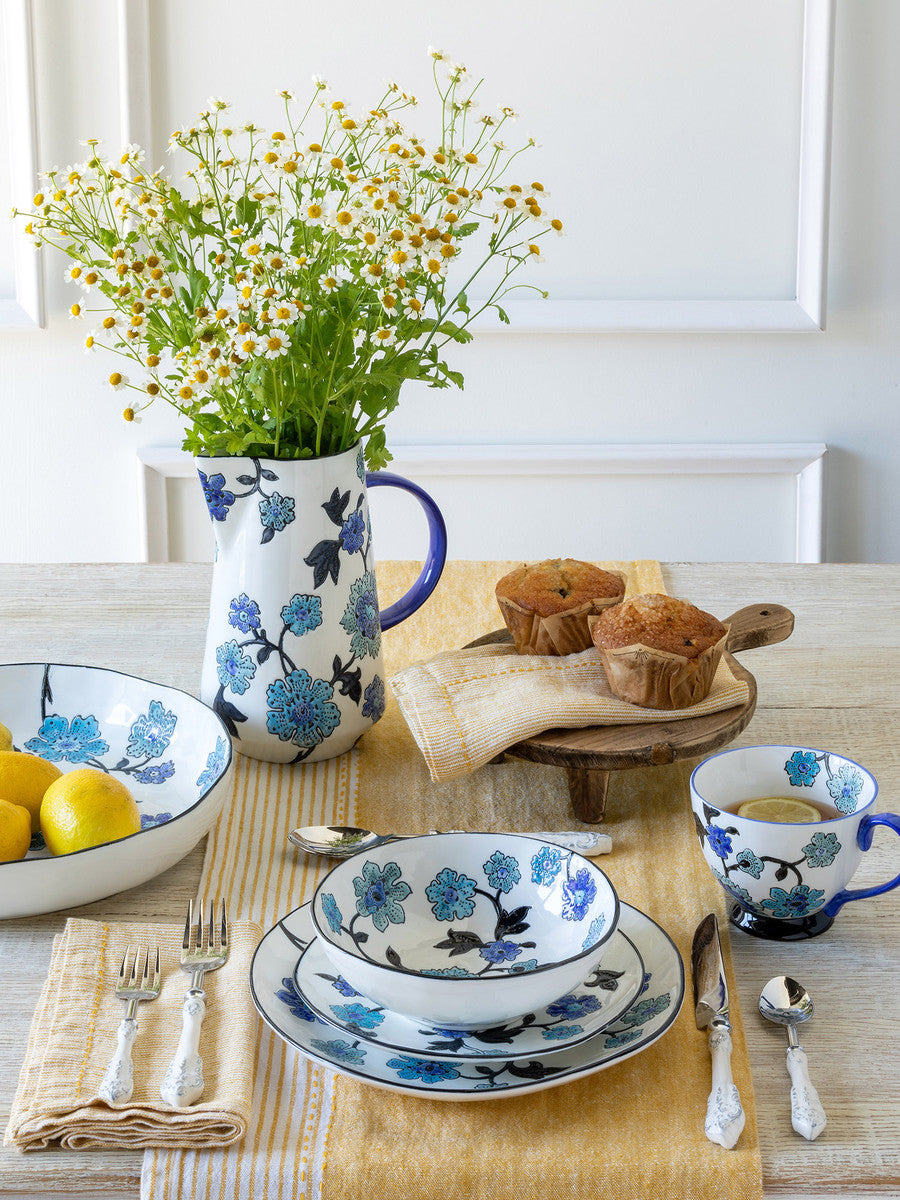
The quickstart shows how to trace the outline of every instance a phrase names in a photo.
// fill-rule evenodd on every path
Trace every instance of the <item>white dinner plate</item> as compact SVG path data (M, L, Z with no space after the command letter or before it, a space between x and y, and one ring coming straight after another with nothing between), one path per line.
M680 955L666 932L642 912L623 902L618 926L634 944L644 964L644 984L634 1001L609 1027L566 1049L519 1058L447 1059L408 1050L383 1048L341 1031L315 1013L296 990L293 976L299 953L308 948L315 935L307 904L295 910L268 931L256 950L250 972L251 993L259 1013L277 1035L315 1062L386 1090L445 1100L483 1099L510 1096L541 1090L594 1073L643 1050L664 1035L677 1016L684 998L684 970Z
M347 1035L386 1048L438 1058L516 1058L558 1051L585 1040L608 1026L629 1007L643 985L644 967L639 953L629 937L617 927L601 962L579 986L539 1011L480 1030L462 1030L448 1026L435 1026L391 1011L355 991L337 972L328 958L321 939L316 936L301 955L293 972L293 984L298 995L315 1013Z

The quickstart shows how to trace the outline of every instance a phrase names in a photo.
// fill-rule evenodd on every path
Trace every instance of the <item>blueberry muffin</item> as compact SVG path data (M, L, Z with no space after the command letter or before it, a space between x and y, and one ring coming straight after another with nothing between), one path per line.
M592 643L587 619L622 601L625 589L624 579L619 572L606 571L589 563L571 559L552 559L517 567L498 581L495 591L498 604L518 652L522 654L566 655L589 649Z

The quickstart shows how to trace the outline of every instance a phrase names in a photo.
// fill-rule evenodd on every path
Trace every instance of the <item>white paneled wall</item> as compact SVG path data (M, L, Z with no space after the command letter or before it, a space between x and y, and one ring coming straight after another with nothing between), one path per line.
M28 77L9 45L22 35L15 20L33 10L37 154L43 166L77 161L87 136L149 142L153 162L163 163L167 136L216 94L233 100L237 114L274 128L282 86L301 91L320 73L351 107L369 108L388 78L422 98L418 135L431 137L429 44L441 46L484 78L483 107L509 103L522 114L514 132L539 144L522 163L523 178L543 180L569 234L549 245L534 277L551 299L521 307L510 330L481 332L452 356L467 381L462 394L408 385L388 431L400 465L408 447L530 458L538 447L562 448L572 462L526 475L484 471L421 474L446 511L453 554L507 557L570 553L591 557L643 555L665 558L791 559L797 556L798 472L603 473L576 468L577 450L600 458L612 448L695 447L829 447L824 478L824 556L833 560L896 560L900 555L896 478L900 313L900 146L899 5L893 0L562 0L520 0L514 7L461 0L449 8L397 0L386 10L355 0L334 9L297 0L274 0L253 10L234 0L4 0L8 96L0 112L13 152L13 200L34 142L27 135ZM85 328L65 319L70 301L59 256L45 256L47 325L37 329L34 282L11 275L15 244L5 229L0 249L0 470L0 560L136 560L146 552L141 448L179 444L174 414L155 407L136 428L119 421L120 399L105 387L107 364L82 352ZM405 553L405 511L375 503L378 555ZM206 557L209 534L175 531L179 557ZM28 319L5 322L15 305Z

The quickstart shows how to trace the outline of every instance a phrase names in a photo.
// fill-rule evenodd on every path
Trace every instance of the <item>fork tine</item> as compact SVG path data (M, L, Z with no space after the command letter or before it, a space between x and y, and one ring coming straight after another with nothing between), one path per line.
M202 898L199 900L196 934L196 949L201 953L205 952L205 925L204 902Z
M149 957L150 951L149 945L145 953L140 984L141 990L147 990L150 984L150 978Z
M228 945L228 936L226 910L224 898L221 903L221 950L227 953Z
M138 945L135 955L128 983L128 988L133 989L137 987L138 975L138 968L142 947Z
M160 959L160 954L158 946L156 949L154 974L151 985L152 989L158 992L161 986Z
M185 926L182 947L186 954L190 949L193 925L193 899L189 899L188 911Z
M211 953L216 951L217 941L215 923L215 901L212 901L210 905L209 921L208 940L206 944L207 951Z
M128 976L127 969L130 948L125 950L117 981L117 988L125 987Z

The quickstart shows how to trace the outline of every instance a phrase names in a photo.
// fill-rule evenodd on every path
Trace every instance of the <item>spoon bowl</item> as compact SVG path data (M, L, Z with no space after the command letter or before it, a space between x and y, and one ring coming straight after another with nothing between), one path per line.
M814 1011L812 998L804 987L790 976L778 976L769 980L760 993L759 1012L767 1020L786 1027L788 1036L787 1065L791 1080L791 1107L793 1128L808 1140L813 1141L825 1128L826 1116L816 1091L809 1079L807 1056L797 1040L796 1026L810 1020Z

